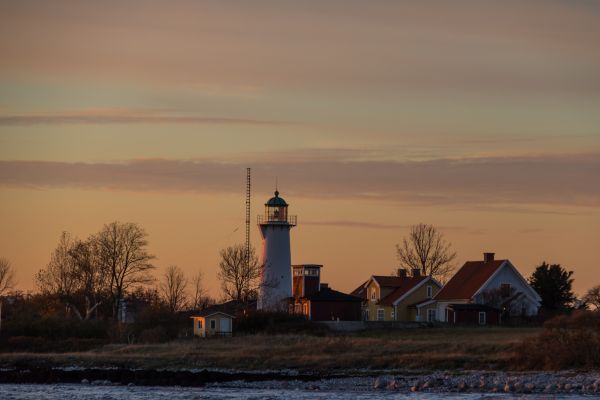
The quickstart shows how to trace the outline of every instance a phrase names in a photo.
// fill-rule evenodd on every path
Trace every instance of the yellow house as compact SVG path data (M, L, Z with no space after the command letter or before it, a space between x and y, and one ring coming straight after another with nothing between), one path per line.
M212 311L208 309L195 316L192 316L193 322L193 332L195 336L203 337L219 335L220 336L232 336L232 324L234 316L228 314L221 311Z
M404 273L399 276L372 276L351 294L363 298L363 319L370 321L417 321L417 310L416 305L433 298L440 290L443 285L430 276L421 276L417 270L413 270L413 276L408 276Z

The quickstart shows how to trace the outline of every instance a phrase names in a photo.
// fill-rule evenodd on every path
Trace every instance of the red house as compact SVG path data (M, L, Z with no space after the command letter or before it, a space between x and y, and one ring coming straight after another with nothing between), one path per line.
M290 312L305 315L308 319L316 321L330 321L334 320L347 321L357 321L361 320L361 309L362 299L358 297L346 294L329 288L327 284L320 282L320 271L323 265L309 264L291 266L293 269L293 298L290 307Z

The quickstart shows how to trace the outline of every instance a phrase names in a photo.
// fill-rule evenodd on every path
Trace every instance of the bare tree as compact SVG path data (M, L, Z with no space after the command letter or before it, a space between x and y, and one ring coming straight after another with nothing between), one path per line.
M422 224L411 226L410 232L408 237L403 239L402 245L397 245L397 255L403 269L419 269L423 275L430 276L443 280L455 269L453 262L456 257L456 253L452 249L450 243L445 240L443 234L432 225Z
M43 293L55 295L65 303L68 311L72 310L80 320L88 320L101 304L100 294L106 290L107 282L107 271L98 263L95 248L95 240L91 238L84 242L77 239L72 239L68 232L63 232L47 266L36 274L37 285ZM81 298L84 303L84 315L80 311L76 303L82 304Z
M203 274L199 271L192 279L192 287L191 302L190 307L195 310L206 308L205 307L207 300L206 291L203 285Z
M66 303L68 310L70 307L70 298L76 290L78 276L76 270L74 260L71 256L71 251L75 242L67 231L63 231L60 236L58 244L51 255L50 260L45 269L40 270L36 276L36 282L40 290L44 293L57 296Z
M596 311L600 311L600 285L597 285L589 289L584 298L584 301L588 304L593 306Z
M250 248L249 264L246 263L246 247L242 244L238 244L221 250L220 253L221 260L219 264L218 278L221 280L221 285L224 296L229 299L238 300L246 300L256 295L257 287L257 281L260 276L260 269L254 248Z
M153 279L149 272L154 268L151 262L155 257L147 252L147 234L139 225L132 223L121 223L116 221L106 225L95 237L99 260L100 264L109 271L109 289L112 302L113 317L117 319L119 304L127 290L135 286L151 283Z
M177 265L173 265L168 267L163 276L163 281L160 283L159 288L161 295L168 307L170 311L174 313L183 309L187 304L187 297L186 293L188 282L182 270Z
M5 293L14 288L15 282L15 275L14 270L11 265L8 259L4 258L0 258L0 296L4 295Z

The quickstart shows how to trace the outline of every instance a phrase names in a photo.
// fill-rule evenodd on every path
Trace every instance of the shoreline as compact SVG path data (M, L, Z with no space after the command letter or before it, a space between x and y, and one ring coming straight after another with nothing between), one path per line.
M571 371L545 372L465 371L448 370L425 373L409 372L370 373L366 370L326 375L318 373L301 373L293 370L281 371L229 371L205 369L197 370L140 369L120 368L38 367L22 367L0 369L0 384L72 384L106 386L165 386L198 387L233 389L275 389L317 391L380 392L466 393L559 394L590 395L600 395L600 371L585 372Z

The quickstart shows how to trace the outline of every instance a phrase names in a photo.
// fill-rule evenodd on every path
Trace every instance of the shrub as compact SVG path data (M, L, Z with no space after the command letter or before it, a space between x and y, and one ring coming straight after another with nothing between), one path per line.
M571 368L600 369L600 313L585 311L577 311L568 316L559 316L546 321L543 331L535 337L527 339L517 347L517 355L515 361L515 367L525 369L537 369L554 370Z
M300 333L316 335L325 335L329 330L323 325L307 320L304 316L298 315L292 315L287 313L267 312L256 312L249 315L238 318L234 320L234 333L250 334L261 333L273 334L292 333Z

